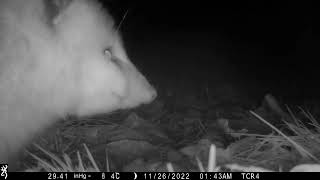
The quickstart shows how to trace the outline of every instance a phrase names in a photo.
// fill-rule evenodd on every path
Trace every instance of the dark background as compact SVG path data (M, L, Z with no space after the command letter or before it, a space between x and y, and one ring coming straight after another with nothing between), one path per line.
M245 1L139 1L105 0L103 4L107 5L118 24L128 10L128 13L120 28L123 34L126 47L131 59L156 87L164 89L173 85L190 83L194 86L201 87L209 86L211 89L227 82L246 95L255 98L261 99L265 93L271 93L289 103L300 103L305 100L317 100L319 92L318 65L317 61L319 57L317 51L319 44L315 42L319 39L314 26L316 8L308 1L259 1L255 0Z

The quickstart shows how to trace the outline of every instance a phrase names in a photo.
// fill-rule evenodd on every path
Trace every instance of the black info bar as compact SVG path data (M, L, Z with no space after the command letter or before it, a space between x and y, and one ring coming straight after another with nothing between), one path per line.
M320 177L320 173L316 173L280 172L2 172L0 178L1 179L34 179L57 180L123 180L176 180L222 180L226 179L229 180L233 179L235 180L239 179L244 180L259 180L277 178L285 179L288 178L296 178L300 179L305 178L316 179Z

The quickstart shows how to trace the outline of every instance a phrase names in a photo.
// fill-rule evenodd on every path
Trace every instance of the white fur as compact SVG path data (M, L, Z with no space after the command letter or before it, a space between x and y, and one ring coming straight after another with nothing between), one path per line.
M60 117L69 114L81 116L109 112L119 109L134 107L152 101L156 96L156 92L149 84L145 78L141 75L130 61L123 47L120 35L116 32L112 18L94 0L74 0L62 6L55 4L58 9L57 14L53 9L51 12L49 1L58 2L53 0L0 0L0 163L6 162L36 134L51 124Z

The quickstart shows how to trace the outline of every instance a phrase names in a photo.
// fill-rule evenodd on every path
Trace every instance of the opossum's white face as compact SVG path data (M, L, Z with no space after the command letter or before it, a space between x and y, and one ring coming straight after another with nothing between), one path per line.
M15 93L24 98L21 103L30 104L36 108L39 106L53 114L64 114L68 113L80 116L110 112L114 110L133 107L152 101L156 96L156 92L144 77L130 61L123 47L121 38L114 26L112 18L92 0L61 0L70 2L64 6L60 7L51 0L57 9L50 17L48 13L47 0L1 0L3 5L8 5L12 7L2 9L7 12L2 16L9 20L3 24L9 27L4 38L3 42L8 40L12 43L5 45L7 49L1 50L11 56L1 56L1 65L7 66L7 68L0 67L4 81L14 88L14 93L11 88L1 90L1 97L7 92L13 96L6 101L15 101L20 104L20 100L15 98ZM16 81L8 80L5 76L11 77L10 71L16 71ZM26 83L26 89L22 86L21 82ZM15 38L17 41L10 40Z
M69 49L76 56L75 61L79 61L80 65L80 83L77 90L79 94L77 98L78 102L75 108L75 114L80 116L112 111L118 109L134 107L143 103L147 103L153 100L156 96L156 92L144 77L135 67L130 61L126 53L122 44L122 40L115 28L111 17L104 15L102 11L96 6L84 1L74 1L57 17L54 22L63 45L64 43Z

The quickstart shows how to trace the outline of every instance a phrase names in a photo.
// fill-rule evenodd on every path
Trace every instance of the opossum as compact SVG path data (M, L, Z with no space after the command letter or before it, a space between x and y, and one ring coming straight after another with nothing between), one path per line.
M7 163L36 135L62 117L67 115L86 116L102 113L107 113L115 110L129 108L148 103L155 99L157 95L156 91L131 62L124 48L123 41L111 15L99 2L92 0L0 0L0 163Z

